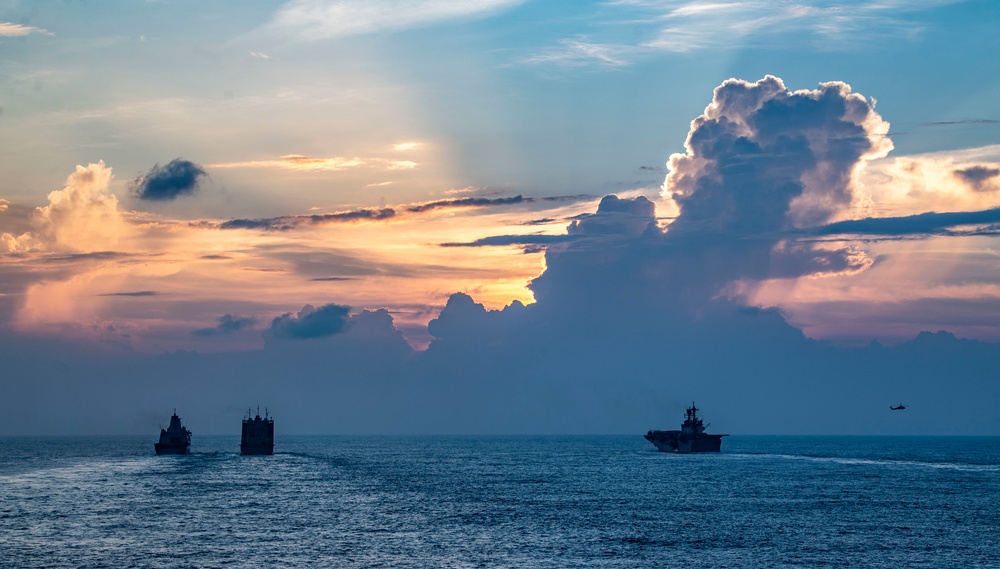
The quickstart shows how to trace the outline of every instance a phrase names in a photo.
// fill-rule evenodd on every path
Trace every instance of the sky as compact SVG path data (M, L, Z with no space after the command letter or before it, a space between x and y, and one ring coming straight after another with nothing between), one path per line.
M738 434L897 434L1000 435L1000 36L1000 5L991 0L720 1L632 0L561 2L534 0L294 0L286 2L35 2L0 0L0 390L0 434L152 434L175 407L196 433L226 434L247 406L268 406L281 433L641 433L650 428L674 428L693 399L716 429Z

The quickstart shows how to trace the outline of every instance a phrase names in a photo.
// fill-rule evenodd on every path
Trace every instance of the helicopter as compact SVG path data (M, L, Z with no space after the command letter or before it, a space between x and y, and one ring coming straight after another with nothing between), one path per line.
M904 410L908 407L901 403L897 406L890 406L890 410Z

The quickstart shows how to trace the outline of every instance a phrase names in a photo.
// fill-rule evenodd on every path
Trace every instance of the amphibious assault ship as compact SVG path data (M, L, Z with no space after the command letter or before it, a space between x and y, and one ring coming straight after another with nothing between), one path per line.
M190 446L191 432L181 425L181 421L174 411L167 429L161 429L159 442L155 443L154 447L157 455L172 454L187 454Z
M685 419L680 430L650 430L643 438L653 443L660 452L690 453L695 452L720 452L721 444L721 438L729 435L723 434L707 434L703 422L696 414L698 410L693 401L691 406L686 411Z
M249 409L246 417L242 422L242 435L240 449L242 455L273 455L274 437L274 420L268 416L266 409L263 419L259 414L259 406L256 416L251 419L251 413Z

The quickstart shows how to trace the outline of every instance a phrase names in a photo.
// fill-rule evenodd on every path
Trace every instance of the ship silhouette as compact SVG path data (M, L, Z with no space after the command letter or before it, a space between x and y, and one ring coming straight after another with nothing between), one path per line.
M242 455L273 455L274 437L274 420L268 416L266 408L263 419L259 414L259 406L256 416L252 418L250 409L242 422L242 432L240 450Z
M723 434L709 434L704 432L706 427L701 419L696 416L698 410L693 401L691 406L686 411L685 418L680 430L650 430L643 438L653 443L660 452L688 453L709 452L720 452L721 446L721 438L729 435Z
M181 425L181 421L175 409L167 429L161 429L159 442L155 443L154 447L157 455L174 454L187 454L190 446L191 432Z

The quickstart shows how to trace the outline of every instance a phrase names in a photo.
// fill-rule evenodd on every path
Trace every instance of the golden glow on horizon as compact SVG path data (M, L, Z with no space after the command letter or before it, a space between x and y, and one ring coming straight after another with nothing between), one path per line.
M20 331L34 333L73 331L99 339L110 329L134 331L131 348L142 351L185 348L185 344L166 344L154 338L153 329L174 329L181 340L193 330L213 326L224 313L255 317L263 328L276 316L308 304L344 303L357 309L389 308L399 326L412 329L427 325L454 292L466 292L490 309L500 309L515 300L528 304L534 299L525 285L544 269L541 254L525 254L517 247L439 247L442 242L470 242L489 235L519 233L564 233L567 218L593 209L593 202L563 204L540 213L523 208L476 208L438 207L386 221L305 225L291 231L219 230L203 224L157 221L142 211L119 214L133 233L128 254L118 258L66 261L74 273L68 278L44 279L29 286L15 324ZM45 260L28 258L19 260L28 272L45 271ZM542 226L524 224L541 215L564 219ZM244 337L245 348L259 347L261 340L258 331ZM218 308L206 313L206 305Z
M23 332L91 335L98 339L112 330L131 331L133 350L188 349L192 330L212 327L223 314L257 318L257 328L236 339L201 340L208 350L223 340L248 348L260 347L260 332L274 317L309 304L345 303L356 310L388 308L401 328L416 330L435 317L452 292L466 292L490 309L500 309L515 300L533 302L527 283L544 271L544 256L524 253L519 247L439 247L440 243L468 243L494 235L563 234L574 215L594 212L598 200L507 204L503 207L461 207L449 205L446 200L468 197L506 197L478 187L449 187L421 201L396 201L393 218L334 223L300 223L290 231L219 230L216 223L166 220L146 211L119 211L110 168L94 163L69 175L64 188L50 193L48 205L35 208L27 234L3 233L7 252L21 252L3 260L32 277L14 324ZM1000 286L973 281L954 282L955 275L989 270L998 255L986 253L988 242L962 238L866 243L863 250L880 262L859 274L735 285L733 289L754 304L780 307L809 334L837 334L838 326L818 324L816 309L838 303L890 305L928 299L1000 299ZM944 158L928 155L873 162L863 180L879 210L898 214L921 213L924 207L954 203L981 208L1000 203L1000 191L973 187L953 173L970 165L997 164L978 156ZM330 160L291 154L280 159L283 168L307 170L313 166L330 167ZM669 198L654 198L662 228L677 213L676 204ZM350 208L335 202L328 207L304 206L302 210L352 212L377 206ZM32 210L1 200L4 215ZM618 193L624 198L651 194L648 187ZM369 159L385 169L394 161ZM392 181L373 182L369 187L387 187Z
M954 318L963 319L960 310L983 313L981 307L989 304L1000 307L1000 272L996 252L990 248L994 238L981 237L941 237L917 241L886 241L865 244L870 256L879 261L867 270L856 274L831 275L826 278L773 279L754 283L738 283L732 287L732 293L745 297L750 305L780 308L792 324L803 329L807 336L818 338L856 335L860 319L872 320L885 328L872 329L872 338L888 333L908 339L931 326L936 326L931 332L949 324L941 314L924 315L911 312L907 307L918 303L951 307ZM995 326L991 332L983 328L976 328L977 337L1000 339ZM979 305L961 306L975 300ZM964 321L977 320L965 314ZM853 306L853 310L844 310L844 306Z

